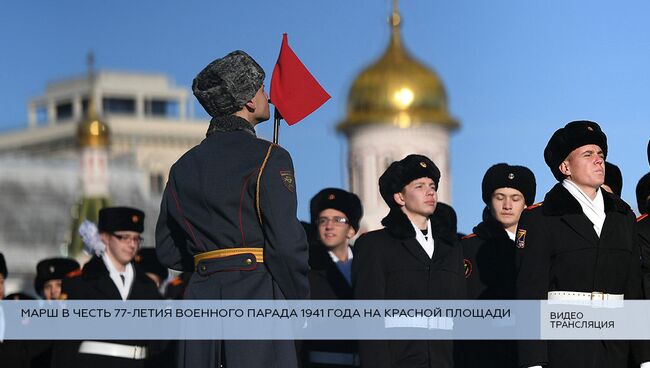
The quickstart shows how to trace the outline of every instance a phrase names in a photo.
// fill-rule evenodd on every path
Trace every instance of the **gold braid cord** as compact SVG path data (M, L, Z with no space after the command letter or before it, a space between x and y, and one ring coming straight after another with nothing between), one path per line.
M268 149L267 153L261 166L257 177L256 190L256 207L258 218L261 226L263 224L260 205L260 186L262 174L270 156L272 148L273 148L273 144L271 144Z

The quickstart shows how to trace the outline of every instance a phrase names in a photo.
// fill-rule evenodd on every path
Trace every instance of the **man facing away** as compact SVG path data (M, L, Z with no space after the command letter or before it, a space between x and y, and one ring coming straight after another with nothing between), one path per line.
M156 230L156 250L162 264L172 269L184 271L194 271L185 290L185 299L303 299L309 296L308 272L308 246L304 230L296 217L297 202L293 163L286 149L257 137L253 127L269 118L268 98L264 89L264 70L244 51L235 51L207 65L193 81L193 93L212 118L205 140L186 153L172 166L163 197ZM180 342L179 366L184 367L213 367L244 368L267 367L289 368L298 366L294 341L260 341L244 340L222 341L194 341Z

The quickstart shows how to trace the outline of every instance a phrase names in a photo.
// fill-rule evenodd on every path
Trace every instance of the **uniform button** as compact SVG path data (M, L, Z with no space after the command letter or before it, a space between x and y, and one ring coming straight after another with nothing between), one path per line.
M200 270L202 271L206 271L207 269L208 268L204 265L201 265Z
M249 265L251 265L253 263L252 259L248 258L244 260L244 264Z

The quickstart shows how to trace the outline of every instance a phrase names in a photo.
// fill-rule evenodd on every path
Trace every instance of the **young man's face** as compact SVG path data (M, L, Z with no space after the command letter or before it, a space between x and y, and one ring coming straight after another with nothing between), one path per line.
M61 294L61 290L62 280L60 279L54 279L45 282L43 288L43 295L46 300L58 300Z
M437 203L437 194L435 182L431 178L423 177L424 178L415 179L404 187L401 192L394 194L394 200L401 206L403 206L403 210L408 216L411 214L427 217L434 213Z
M340 247L347 246L349 239L353 237L355 233L354 228L350 225L348 221L344 223L336 220L343 219L348 219L346 215L342 212L334 209L326 209L321 211L317 220L319 237L322 243L330 250Z
M517 189L503 187L505 188L499 188L494 191L491 198L490 209L493 217L507 229L517 225L522 212L526 207L525 200L523 194Z
M255 95L252 100L255 109L254 113L254 117L257 123L265 121L270 118L270 113L269 109L268 96L265 91L265 87L266 86L262 85Z
M560 165L560 169L563 174L568 177L576 184L580 187L587 187L597 189L604 183L605 173L605 162L603 150L598 146L593 144L589 144L578 148L572 151L565 160Z
M106 252L113 260L124 266L129 263L135 256L139 248L140 243L142 240L140 233L132 231L116 231L111 233L102 233L101 236L103 241L106 245Z

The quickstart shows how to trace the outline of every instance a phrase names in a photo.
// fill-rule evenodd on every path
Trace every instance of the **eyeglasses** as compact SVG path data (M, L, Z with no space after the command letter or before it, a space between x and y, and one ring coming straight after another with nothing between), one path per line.
M317 221L318 225L319 226L323 226L327 225L331 220L334 226L341 226L345 225L349 223L349 221L346 217L335 216L331 218L325 217L319 217Z
M138 245L142 244L144 240L144 238L138 235L133 236L117 234L115 233L111 233L112 237L113 236L121 242L132 242Z

